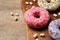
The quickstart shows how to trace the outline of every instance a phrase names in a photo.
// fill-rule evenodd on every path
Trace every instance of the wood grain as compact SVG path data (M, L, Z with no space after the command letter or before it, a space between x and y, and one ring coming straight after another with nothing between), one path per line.
M23 15L21 9L20 5L21 7L20 2L20 0L0 0L0 40L26 40L26 31L25 26L27 25L24 24ZM18 13L20 15L16 17L18 17L18 21L15 21L15 16L16 18L15 13ZM13 12L14 16L11 16L10 13Z
M20 4L21 6L20 0L0 0L0 10L14 10L21 9Z
M3 10L5 11L0 11L0 40L26 40L26 31L25 26L27 25L24 24L23 15L21 10ZM10 13L12 11L15 13L13 14L18 13L19 14L18 19L18 21L16 21L13 19L17 16L11 16Z
M27 40L34 40L33 36L36 32L38 35L38 39L41 40L54 40L49 36L48 31L48 24L45 28L39 29L35 29L31 28L26 24L27 37ZM38 0L34 2L35 1L29 0L22 0L22 4L21 2L22 6L23 15L28 9L29 9L33 6L35 6L39 7L37 3ZM60 18L60 16L55 17L54 18L53 13L57 13L56 14L60 11L60 8L56 9L58 10L53 11L49 11L50 13L50 21ZM39 36L40 33L45 33L45 37L44 38ZM27 6L25 3L26 1L34 3L32 5L28 4ZM27 9L26 10L26 8L27 8Z

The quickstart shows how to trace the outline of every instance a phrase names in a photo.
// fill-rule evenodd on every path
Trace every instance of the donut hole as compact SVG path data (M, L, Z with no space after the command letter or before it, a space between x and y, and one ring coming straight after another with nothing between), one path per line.
M52 1L50 0L45 0L49 3Z
M34 14L33 12L33 16L37 18L40 18L40 13L39 12L35 12Z

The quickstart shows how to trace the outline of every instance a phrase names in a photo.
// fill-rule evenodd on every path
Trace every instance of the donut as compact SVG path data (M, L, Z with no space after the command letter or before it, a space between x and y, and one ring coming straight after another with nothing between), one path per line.
M54 39L56 40L60 40L60 19L58 19L51 21L51 22L48 27L48 31L50 36Z
M40 8L41 7L51 11L52 10L56 10L59 6L59 4L60 0L38 0L38 4Z
M31 27L34 28L41 28L47 25L49 21L50 16L49 18L49 12L46 10L42 8L36 7L34 7L30 9L25 12L24 17L25 22Z

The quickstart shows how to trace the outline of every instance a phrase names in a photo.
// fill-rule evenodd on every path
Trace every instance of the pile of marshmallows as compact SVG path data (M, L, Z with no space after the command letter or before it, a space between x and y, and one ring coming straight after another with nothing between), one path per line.
M18 18L19 14L18 13L10 12L11 17L12 16L15 16L14 20L17 21L18 21Z
M33 35L33 38L36 40L38 40L38 37L37 33ZM45 35L46 34L42 33L38 36L42 37L45 37Z

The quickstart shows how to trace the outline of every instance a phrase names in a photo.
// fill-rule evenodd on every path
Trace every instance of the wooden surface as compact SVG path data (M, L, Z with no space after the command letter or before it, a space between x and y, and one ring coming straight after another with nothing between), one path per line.
M25 26L26 26L23 19L23 14L20 7L21 5L20 4L20 0L0 0L0 40L26 40L26 31ZM20 19L16 22L14 19L16 16L12 16L11 17L10 12L13 12L14 14L15 15L16 12L17 13L19 14L18 18Z
M34 29L30 28L27 24L26 26L27 34L27 40L34 40L33 36L36 32L38 35L38 39L41 40L54 40L49 36L48 31L48 24L45 28L39 29ZM28 9L29 9L33 6L37 6L38 7L37 1L39 0L35 1L35 2L32 0L22 0L22 4L21 2L22 6L23 15ZM57 13L56 14L60 11L60 8L58 8L58 9L54 11L55 12L50 11L50 19L51 17L50 21L53 20L60 18L60 16L55 17L54 18L53 13ZM39 36L40 33L45 33L45 37L44 38ZM26 1L34 3L32 5L28 4L27 6L25 3ZM27 9L26 10L26 8L27 8Z
M17 13L15 12L19 13L19 17L18 15L19 20L17 21L16 21L13 19L17 16L11 16L10 14L11 10L3 10L5 11L0 11L0 40L26 40L26 31L25 26L26 26L23 19L23 15L21 10L13 10L14 13Z
M0 0L0 10L17 10L21 8L21 4L20 6L21 3L20 0Z

